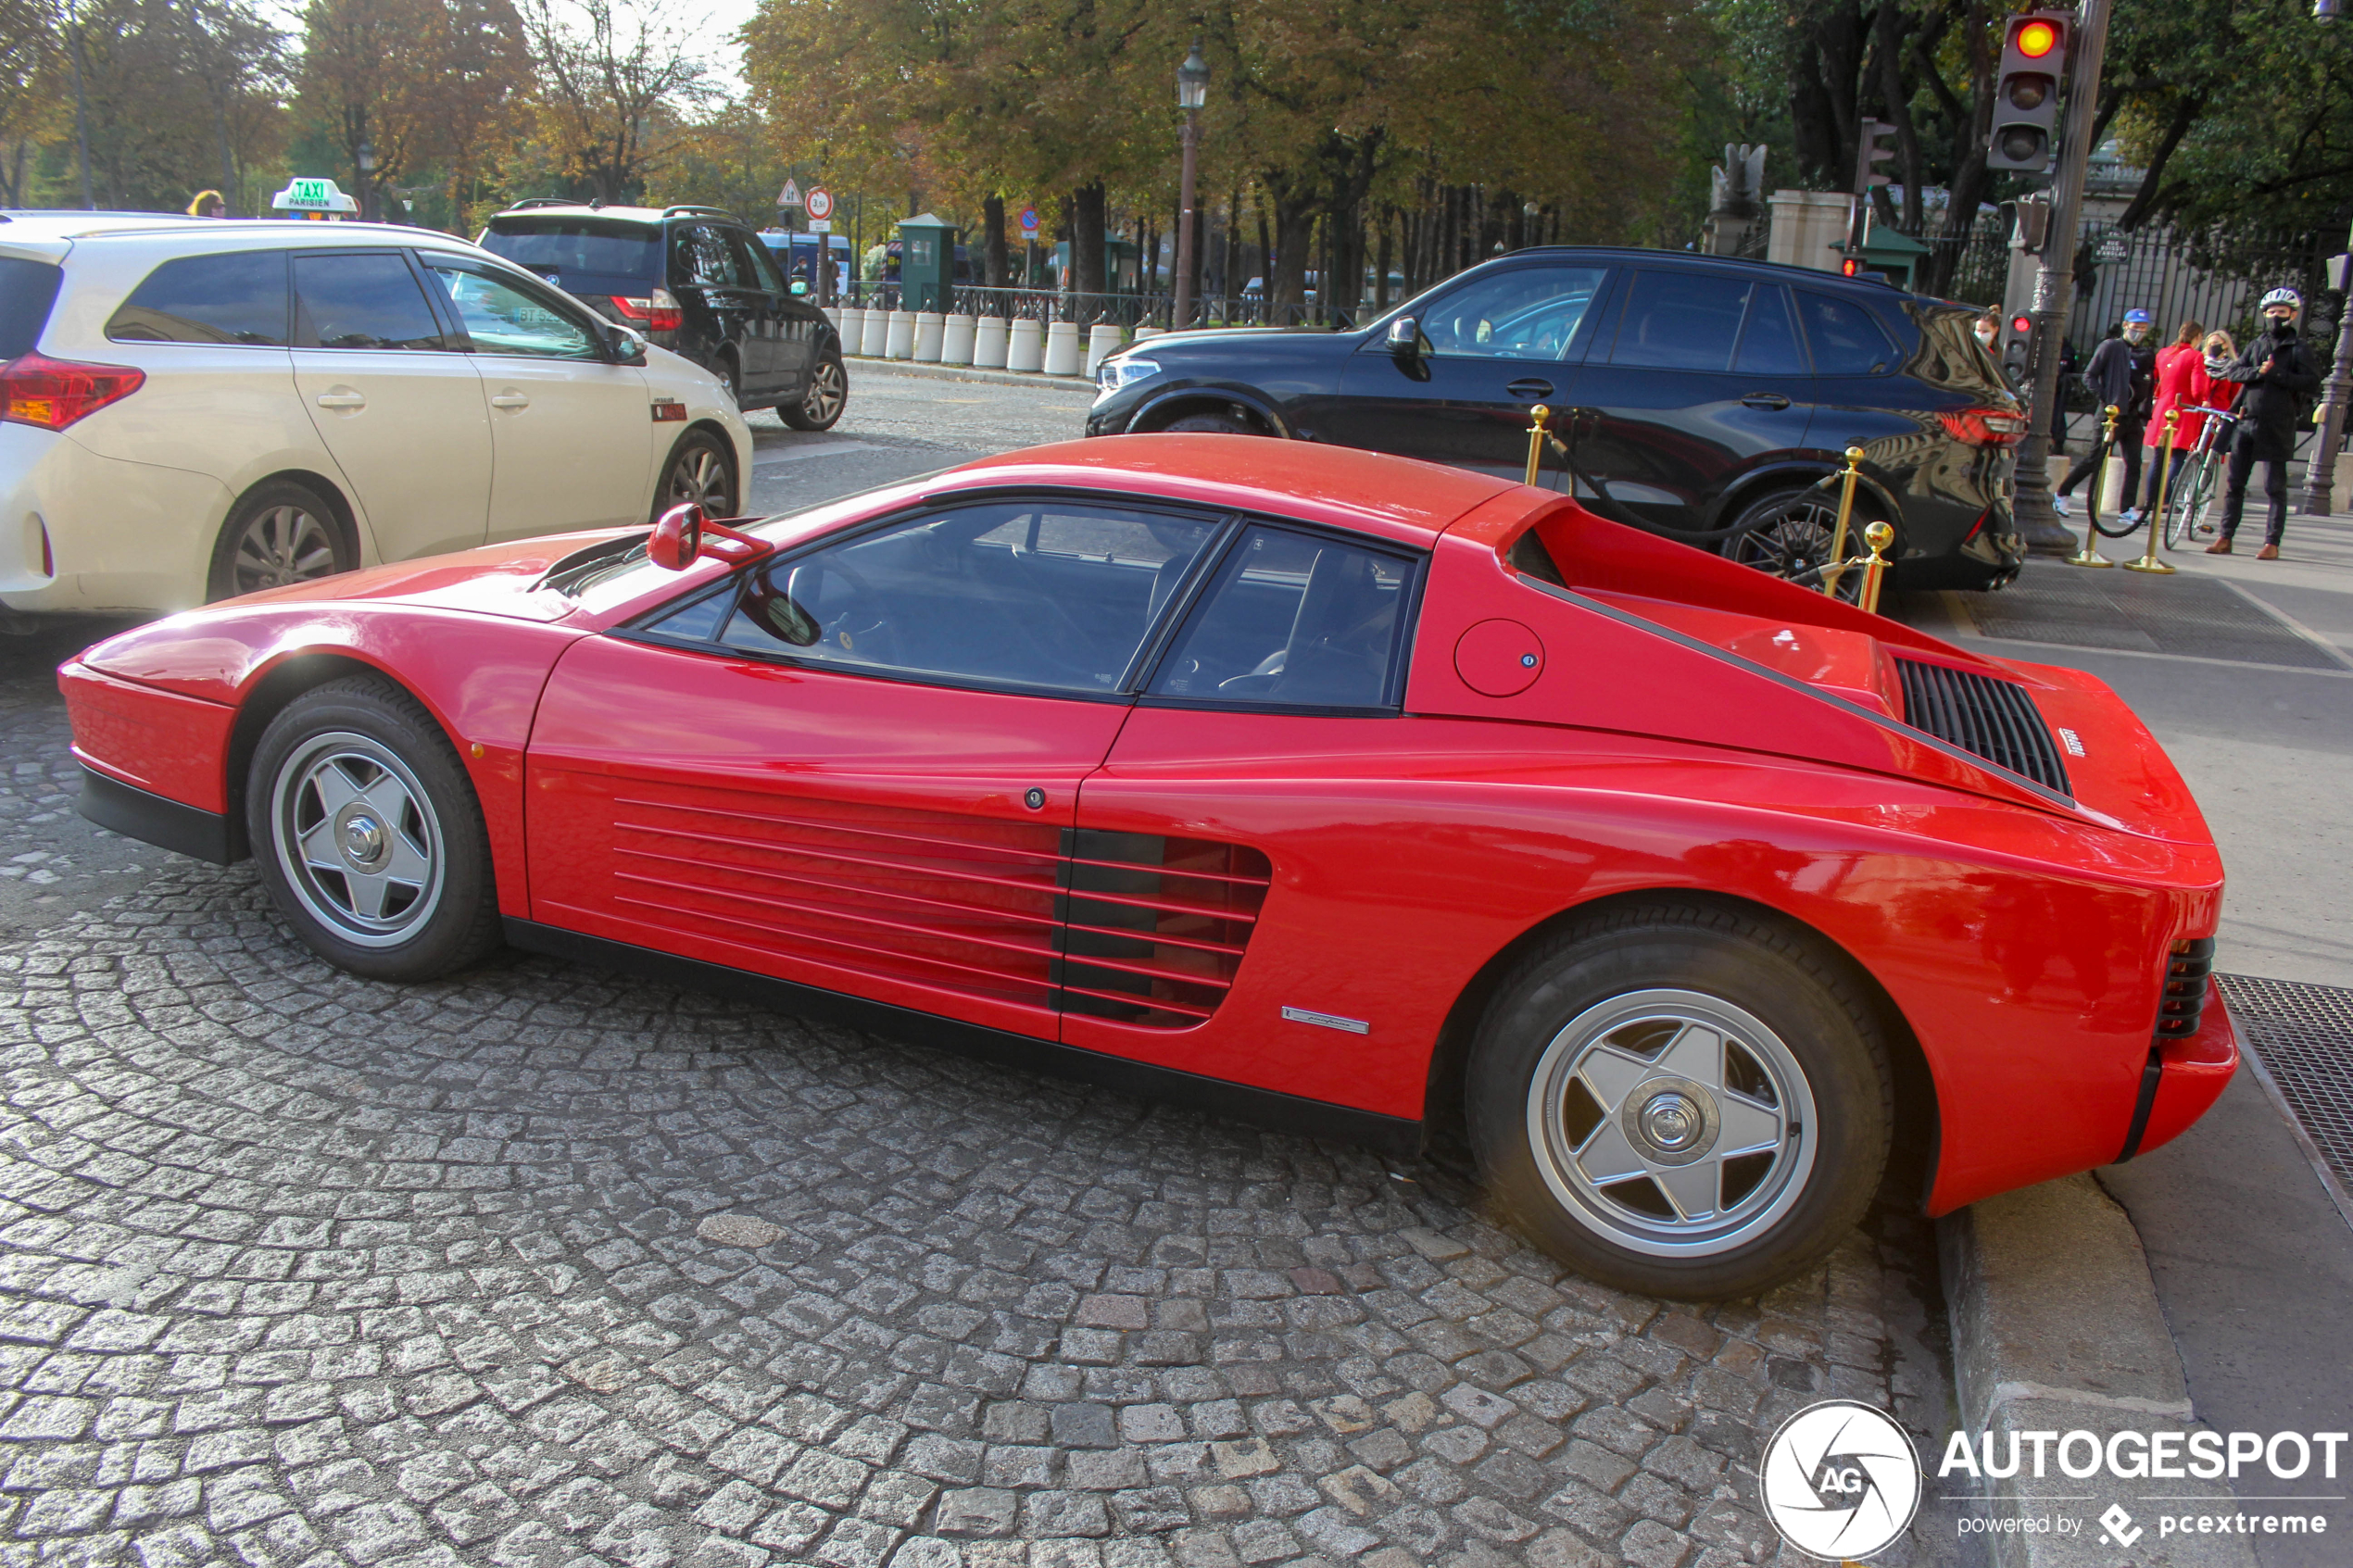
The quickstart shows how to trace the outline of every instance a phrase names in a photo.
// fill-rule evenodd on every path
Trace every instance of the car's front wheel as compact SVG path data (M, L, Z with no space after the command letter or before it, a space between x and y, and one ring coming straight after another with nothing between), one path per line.
M1522 960L1493 994L1471 1052L1465 1100L1471 1146L1491 1191L1541 1246L1584 1274L1620 1288L1692 1300L1754 1295L1798 1273L1831 1250L1860 1219L1878 1187L1889 1156L1894 1102L1885 1042L1855 981L1818 948L1775 923L1705 904L1666 904L1608 911L1562 930Z
M247 828L261 876L280 911L309 947L341 968L371 978L409 981L434 978L476 961L500 940L495 883L484 815L458 755L430 713L410 696L382 677L362 676L329 683L296 697L267 727L254 754L245 791Z
M838 353L828 353L820 358L812 370L807 389L799 406L779 405L778 414L785 423L794 429L812 432L828 430L838 421L847 407L848 390L846 371Z
M1219 412L1202 411L1181 415L1162 428L1165 433L1209 433L1262 435L1266 433L1264 430L1235 415Z
M682 436L668 458L651 515L656 520L672 508L687 502L700 506L708 516L715 520L740 516L740 494L735 457L727 443L708 430L693 430Z
M206 592L208 601L330 576L354 568L359 563L333 507L311 486L289 480L271 480L247 492L232 509L215 544Z

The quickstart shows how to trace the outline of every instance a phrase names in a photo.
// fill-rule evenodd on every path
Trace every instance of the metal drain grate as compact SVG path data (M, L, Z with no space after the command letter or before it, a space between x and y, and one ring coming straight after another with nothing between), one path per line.
M2307 1135L2341 1185L2353 1190L2353 990L2223 973L2217 977L2248 1046L2257 1053Z
M2185 574L2167 577L2088 570L2032 562L2013 584L1998 593L1964 595L1968 613L1984 636L2093 648L2119 649L2310 669L2343 670L2343 663L2221 580Z

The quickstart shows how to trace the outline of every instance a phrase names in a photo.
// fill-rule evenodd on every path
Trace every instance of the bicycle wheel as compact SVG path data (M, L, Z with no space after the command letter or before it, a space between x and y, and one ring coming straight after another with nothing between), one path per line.
M2202 507L2202 499L2210 482L2207 471L2210 457L2206 452L2194 452L2184 458L2179 470L2169 479L2165 500L2162 540L2168 550L2178 548L2189 535Z

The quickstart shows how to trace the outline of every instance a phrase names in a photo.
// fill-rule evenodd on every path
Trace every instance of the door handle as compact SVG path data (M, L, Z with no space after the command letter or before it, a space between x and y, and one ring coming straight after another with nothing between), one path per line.
M1550 396L1554 391L1551 383L1537 378L1522 378L1509 383L1505 389L1514 398L1533 399Z
M1743 406L1753 408L1769 410L1781 410L1790 408L1792 400L1785 395L1774 393L1752 393L1740 399Z
M341 410L358 410L367 406L365 396L358 391L346 387L332 389L318 395L315 400L318 406L323 408Z
M526 395L510 390L491 396L488 400L492 407L504 409L512 409L527 408L531 401Z

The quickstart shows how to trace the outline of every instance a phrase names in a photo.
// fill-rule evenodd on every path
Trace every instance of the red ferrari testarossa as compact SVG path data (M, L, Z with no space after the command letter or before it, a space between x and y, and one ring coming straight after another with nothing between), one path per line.
M1931 1213L2160 1145L2208 1107L2237 1063L2232 1023L2208 977L2222 879L2212 838L2178 772L2122 702L2087 675L1985 658L1714 557L1601 521L1564 495L1380 455L1213 435L1141 435L1017 452L797 514L724 528L676 512L656 529L531 540L271 591L162 621L94 646L61 671L94 821L222 863L251 854L290 926L335 964L391 981L446 973L504 941L1077 1073L1148 1095L1191 1097L1301 1133L1467 1148L1491 1189L1538 1243L1593 1278L1671 1296L1751 1293L1817 1260L1852 1226L1901 1152Z

